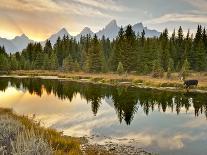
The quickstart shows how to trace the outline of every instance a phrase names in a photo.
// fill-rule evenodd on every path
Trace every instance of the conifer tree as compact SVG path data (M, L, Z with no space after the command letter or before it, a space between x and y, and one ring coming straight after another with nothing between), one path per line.
M121 75L124 73L124 68L122 63L120 61L117 68L117 72L120 76Z
M125 49L120 51L121 57L121 62L122 62L124 67L126 71L134 71L136 70L135 66L137 65L137 60L136 43L136 37L135 33L132 29L132 26L130 25L128 25L126 31L124 33L124 40L123 44Z
M183 64L184 58L184 39L183 30L181 26L180 26L178 30L178 36L176 40L176 44L177 58L176 56L177 61L176 65L179 70L181 67L180 65Z
M163 76L163 72L164 72L162 67L161 66L160 62L157 58L157 60L154 60L153 67L153 77L158 78Z
M89 71L92 72L101 72L103 68L103 54L101 50L100 44L96 35L95 35L92 41L91 48L90 46L89 53Z
M49 59L49 68L50 70L54 70L58 69L58 60L55 52L52 52L52 53Z
M63 69L66 71L72 71L74 68L74 64L72 59L70 55L64 59L63 62Z
M9 67L9 62L7 57L3 54L0 54L0 70L3 71L8 71L10 66Z
M181 73L180 73L184 80L185 80L189 73L190 67L189 63L187 59L186 58L182 66Z
M202 27L203 26L199 25L197 31L194 41L194 49L193 47L194 52L193 59L194 57L193 65L192 63L193 69L195 69L197 71L201 71L206 69L207 61L206 53L205 50L205 46L203 42L202 33Z
M161 63L162 67L166 72L168 68L168 64L170 57L169 53L168 38L168 31L166 28L160 37L161 47L160 53L161 59Z
M11 56L10 61L10 69L13 70L18 70L19 69L19 65L18 61L17 61L15 56Z
M171 78L171 74L174 70L174 62L172 58L170 58L169 61L167 71L167 78Z
M79 72L80 70L80 64L76 61L78 60L76 60L73 65L73 69L75 72Z
M114 45L115 43L113 50L112 49L112 54L110 60L111 65L110 65L112 70L115 71L116 71L118 64L122 59L121 53L123 53L124 49L124 31L122 27L121 27L115 42Z
M45 46L43 51L44 51L45 54L48 54L49 58L51 56L52 52L53 48L52 50L52 45L50 41L51 40L46 40Z

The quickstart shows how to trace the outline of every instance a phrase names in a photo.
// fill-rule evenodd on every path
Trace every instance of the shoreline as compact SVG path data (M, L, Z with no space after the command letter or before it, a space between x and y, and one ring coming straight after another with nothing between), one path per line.
M0 77L4 77L25 78L33 78L50 79L54 79L68 81L80 82L96 84L100 84L113 86L118 87L120 86L140 88L147 89L151 89L163 91L184 92L187 90L183 88L183 82L179 80L176 79L176 74L172 79L160 78L153 78L148 75L149 76L133 75L131 74L127 76L120 76L117 74L106 73L104 74L97 74L81 73L83 72L77 73L66 73L55 71L54 72L50 71L35 70L33 71L24 71L20 70L22 71L13 71L8 74L5 74ZM203 76L199 77L204 79L199 80L199 84L197 88L192 88L188 91L190 92L201 93L207 93L207 76ZM192 78L196 78L193 75Z
M38 154L45 153L57 155L61 154L82 155L93 155L97 154L104 155L131 155L135 154L140 155L152 155L152 153L147 152L143 149L137 146L134 146L131 142L127 144L117 143L119 142L113 142L113 138L108 138L111 140L104 143L105 144L100 144L96 142L91 141L96 135L91 136L77 137L67 136L63 133L51 128L47 128L40 125L40 122L35 121L35 118L31 118L27 116L23 116L15 113L12 109L6 109L0 107L0 123L1 125L0 130L4 132L0 135L1 140L0 143L0 153L11 152L15 152L14 151L18 154L35 152ZM10 143L2 143L7 137L1 136L4 135L9 135L12 134L13 138ZM24 139L23 142L18 139ZM11 129L15 127L15 130ZM13 147L14 144L15 150ZM36 145L38 146L36 149Z

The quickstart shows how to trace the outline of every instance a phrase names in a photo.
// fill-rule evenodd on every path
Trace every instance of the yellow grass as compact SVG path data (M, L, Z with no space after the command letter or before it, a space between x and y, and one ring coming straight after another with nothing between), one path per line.
M22 70L18 71L13 71L9 74L21 75L32 76L56 76L60 78L67 78L73 80L86 79L90 82L102 83L111 84L115 84L113 85L119 84L122 82L130 82L135 85L139 85L142 84L146 86L153 87L170 87L183 88L183 83L184 82L179 79L178 73L173 73L171 79L166 79L166 75L162 78L154 78L150 75L144 75L146 76L140 75L130 74L119 76L118 74L110 73L103 73L97 74L81 72L67 72L53 71L37 70L33 70L27 71ZM198 89L207 90L207 72L195 73L197 72L193 72L186 78L189 79L197 79L199 82Z
M0 108L0 115L8 115L14 119L22 123L28 131L34 131L35 135L40 135L50 144L55 152L54 153L54 154L59 155L65 154L72 155L77 155L81 154L80 145L80 139L67 136L63 136L62 133L55 131L57 130L41 127L39 123L25 116L19 116L13 113L11 109L4 109Z

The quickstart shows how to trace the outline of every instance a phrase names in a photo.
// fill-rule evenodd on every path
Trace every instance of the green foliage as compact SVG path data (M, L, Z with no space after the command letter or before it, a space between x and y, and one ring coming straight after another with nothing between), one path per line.
M0 54L0 71L5 71L9 70L10 66L9 59L8 61L8 56L7 56L4 54Z
M66 71L72 71L73 69L73 61L70 55L64 59L63 62L63 69Z
M49 69L52 70L56 70L58 67L58 62L57 57L55 53L56 52L52 52L52 53L49 59Z
M153 64L153 75L151 75L155 78L163 77L163 75L164 71L160 64L160 61L159 60L155 60Z
M171 74L174 70L174 62L172 58L170 58L169 61L167 71L167 78L171 78Z
M75 72L79 72L81 68L80 67L79 62L78 64L77 59L73 64L73 69Z
M187 59L186 59L183 64L182 67L181 71L180 72L180 73L184 80L185 80L189 73L190 65Z
M93 39L91 44L91 48L89 50L89 55L88 60L89 58L88 62L89 60L89 71L92 72L101 72L103 67L103 54L101 50L99 41L96 35L95 35Z
M10 69L13 70L18 70L19 68L19 62L15 59L17 58L12 56L10 59Z
M120 61L117 68L117 72L120 76L121 75L124 73L124 68L122 63Z

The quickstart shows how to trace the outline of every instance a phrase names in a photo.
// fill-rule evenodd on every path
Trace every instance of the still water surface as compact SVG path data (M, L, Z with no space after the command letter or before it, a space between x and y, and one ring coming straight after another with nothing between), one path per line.
M184 154L193 155L207 155L207 94L166 92L148 89L142 89L127 87L114 87L110 86L71 82L67 81L30 78L24 78L18 79L16 78L0 77L0 107L12 108L17 114L31 115L35 114L37 120L41 120L42 124L47 127L51 127L64 132L64 134L72 136L85 136L94 137L93 141L102 144L107 141L115 141L119 143L129 143L143 148L147 151L161 154L171 154L180 155Z

